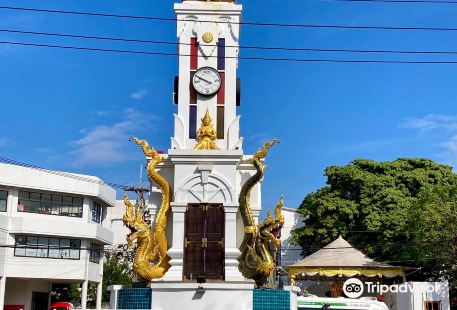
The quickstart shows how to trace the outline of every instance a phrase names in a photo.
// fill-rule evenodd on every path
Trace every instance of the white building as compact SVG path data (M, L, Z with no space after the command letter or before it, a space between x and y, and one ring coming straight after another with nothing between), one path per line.
M50 291L53 283L82 283L82 305L85 309L89 284L97 284L97 308L101 308L101 284L103 276L102 252L96 250L112 244L113 234L109 228L110 224L106 219L107 208L114 206L116 195L114 190L95 177L29 168L0 163L0 310L6 305L22 305L24 310L47 309L51 300Z
M385 294L385 302L391 310L450 310L449 287L447 280L443 282L407 282L392 286L389 292Z
M304 218L297 212L297 209L282 207L282 213L284 216L284 220L285 222L281 231L281 265L286 266L294 264L302 258L301 253L302 248L298 245L293 244L292 239L292 230L305 226L303 222Z

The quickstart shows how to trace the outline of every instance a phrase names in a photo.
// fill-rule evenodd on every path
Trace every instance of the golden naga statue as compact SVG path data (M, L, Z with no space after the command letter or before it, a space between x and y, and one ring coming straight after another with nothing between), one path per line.
M147 141L132 137L131 139L141 146L146 157L151 158L147 165L147 171L149 178L155 182L160 187L162 195L162 202L159 210L155 218L154 225L151 227L149 223L144 220L141 208L136 209L125 195L124 202L127 208L123 220L124 224L129 228L131 232L127 237L128 246L132 247L134 241L137 241L137 247L135 253L133 264L134 271L142 278L146 280L159 279L163 277L170 267L170 257L166 254L169 248L166 237L166 230L167 222L170 211L171 188L167 180L157 173L157 166L163 159L154 148L150 147Z
M217 136L216 131L213 127L212 123L212 119L209 113L208 108L204 116L201 120L202 122L201 126L197 132L197 145L193 149L202 150L217 150L220 148L216 144Z
M256 225L250 205L250 193L252 189L264 176L265 164L261 161L267 156L269 148L278 142L278 140L273 140L267 143L255 154L250 161L256 169L256 173L248 179L241 189L239 198L240 212L242 217L244 228L244 237L240 249L241 254L238 260L239 263L238 268L244 277L254 280L257 287L263 286L274 271L276 263L270 249L271 244L275 252L280 243L280 238L279 233L284 223L284 217L281 212L283 201L283 196L276 207L274 220L271 216L270 210L262 224Z

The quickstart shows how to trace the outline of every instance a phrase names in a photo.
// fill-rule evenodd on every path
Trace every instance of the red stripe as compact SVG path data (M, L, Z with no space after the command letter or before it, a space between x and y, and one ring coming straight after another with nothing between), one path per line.
M221 80L221 86L217 94L217 104L222 105L226 104L225 103L225 74L224 72L220 72Z
M191 38L190 47L190 69L193 70L197 70L198 66L198 44L196 38Z

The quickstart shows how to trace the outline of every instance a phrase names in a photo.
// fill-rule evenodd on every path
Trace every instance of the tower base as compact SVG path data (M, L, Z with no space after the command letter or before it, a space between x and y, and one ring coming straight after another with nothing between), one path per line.
M177 309L194 310L231 310L235 309L240 310L253 310L253 297L254 283L250 281L230 282L213 282L198 284L199 283L177 282L167 282L159 281L150 283L150 287L152 291L152 310L173 310Z

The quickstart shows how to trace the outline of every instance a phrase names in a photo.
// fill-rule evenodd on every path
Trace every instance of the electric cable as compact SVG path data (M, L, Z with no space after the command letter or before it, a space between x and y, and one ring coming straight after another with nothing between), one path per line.
M449 0L448 1L444 0L322 0L325 2L329 1L332 2L353 2L368 3L372 2L373 3L399 3L404 4L404 3L425 4L457 4L457 1Z
M235 22L220 20L222 21L198 20L198 22L207 23L217 23L222 24L227 23L252 26L272 27L293 28L323 28L346 29L375 30L398 30L441 31L457 31L457 28L449 27L412 27L390 26L364 25L365 26L337 25L336 24L330 25L287 23L277 23L255 22ZM167 17L142 16L136 15L127 15L107 13L86 12L80 11L74 11L51 9L43 9L24 7L0 6L0 9L5 10L12 10L34 12L48 13L72 15L105 17L131 19L143 20L166 21L194 21L192 20L185 20Z
M369 63L392 64L457 64L457 61L419 61L397 60L378 60L370 59L366 60L362 59L314 59L308 58L264 57L247 57L243 56L237 57L235 56L231 57L226 55L226 59L252 60L263 61L297 62L306 63ZM13 45L40 47L59 49L82 50L87 51L110 52L114 53L131 54L155 55L162 56L181 56L190 57L190 55L175 53L134 50L99 48L83 46L61 45L44 44L9 41L0 41L0 44ZM218 57L214 55L210 55L208 57ZM198 55L198 57L206 57Z
M457 55L457 51L426 51L404 50L359 49L336 49L313 48L291 47L269 46L255 46L243 45L239 46L231 45L226 45L225 48L234 48L260 50L291 51L325 52L366 53L381 53L404 54L446 54ZM11 29L0 29L0 32L33 35L57 37L64 37L82 39L86 39L106 41L112 41L134 43L141 43L165 45L171 45L178 46L182 45L186 46L193 45L190 43L165 41L161 40L153 40L115 37L99 36L76 34L30 31ZM209 44L205 46L216 47L218 46L215 44Z

